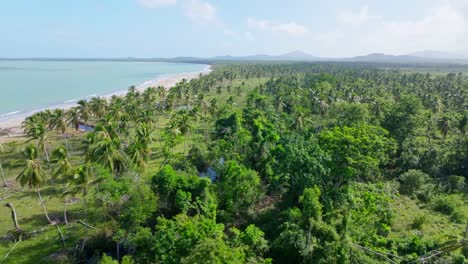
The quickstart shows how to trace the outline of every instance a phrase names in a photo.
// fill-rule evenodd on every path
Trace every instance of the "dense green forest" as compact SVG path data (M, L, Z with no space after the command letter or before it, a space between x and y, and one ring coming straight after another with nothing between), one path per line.
M94 98L68 110L43 111L28 118L24 121L25 139L2 144L0 157L4 187L0 191L2 206L0 213L0 263L351 263L468 263L468 202L466 180L468 176L468 78L461 73L433 74L384 68L376 64L354 63L220 63L213 66L213 72L194 80L181 82L169 90L157 86L141 92L131 86L127 95L110 99Z

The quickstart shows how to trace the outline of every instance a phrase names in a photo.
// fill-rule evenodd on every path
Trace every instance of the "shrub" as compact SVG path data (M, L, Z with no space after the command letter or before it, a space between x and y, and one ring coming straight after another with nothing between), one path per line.
M427 216L425 214L421 214L421 215L416 216L411 225L412 228L420 230L422 227L427 221Z
M400 184L400 193L412 196L411 195L415 194L415 192L421 190L424 185L429 181L430 177L426 174L418 170L410 170L399 176Z
M459 207L463 206L463 201L461 197L457 195L439 195L433 199L433 209L436 211L443 213L447 215L450 215L456 211Z
M463 223L465 222L467 218L466 214L463 211L459 210L455 210L451 215L451 220L458 223Z
M453 176L449 176L448 180L449 190L450 192L454 192L461 191L465 188L465 178L461 176L451 175Z

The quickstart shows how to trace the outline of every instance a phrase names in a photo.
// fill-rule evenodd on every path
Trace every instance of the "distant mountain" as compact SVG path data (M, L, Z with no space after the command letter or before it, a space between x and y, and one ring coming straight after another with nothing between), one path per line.
M231 55L224 56L220 56L209 58L216 61L316 61L323 60L323 58L317 57L306 53L301 51L295 51L280 55L268 55L262 54L247 56L229 56Z
M427 59L415 56L407 55L392 55L381 53L373 53L363 56L359 56L350 58L342 59L345 61L367 62L380 62L401 63L412 63L427 62Z
M468 50L465 52L454 52L452 53L426 50L403 55L395 55L380 53L372 53L367 55L344 58L332 58L318 57L301 51L298 50L287 53L278 55L271 55L261 54L245 56L232 56L228 55L204 58L198 57L185 57L163 58L135 58L131 57L125 58L74 58L70 59L60 58L0 58L0 61L7 60L29 60L60 61L64 60L81 61L149 61L172 62L198 63L207 64L223 61L277 61L310 62L319 61L342 62L368 62L391 63L405 64L412 63L436 63L449 64L453 63L458 64L468 64Z
M297 50L292 52L277 56L279 58L294 60L299 60L312 61L323 60L324 58L319 57L311 55L307 53Z
M441 59L446 60L448 59L453 60L457 60L468 59L468 51L449 52L445 52L430 50L426 50L422 51L414 52L407 55L414 56L423 58L434 59Z

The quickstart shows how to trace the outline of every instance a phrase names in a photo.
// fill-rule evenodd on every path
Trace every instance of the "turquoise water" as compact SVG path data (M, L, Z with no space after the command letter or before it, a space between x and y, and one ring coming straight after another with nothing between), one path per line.
M69 103L92 96L100 96L127 89L131 85L139 85L146 81L177 74L189 72L196 72L204 69L207 65L176 63L146 62L75 61L0 61L0 119L23 113L29 111L51 106Z

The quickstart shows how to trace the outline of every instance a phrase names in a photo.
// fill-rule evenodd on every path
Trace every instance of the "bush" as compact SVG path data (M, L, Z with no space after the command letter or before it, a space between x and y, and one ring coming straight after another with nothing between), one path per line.
M422 189L423 186L428 182L430 178L429 175L425 174L425 173L418 170L410 170L399 176L400 184L400 193L412 196L416 192Z
M421 214L421 215L416 216L411 225L412 228L420 230L422 227L427 221L427 216L425 214Z
M435 197L433 201L433 209L436 211L443 213L443 214L450 215L456 211L459 207L463 206L464 203L461 197L457 195L440 195L436 197Z
M453 176L449 176L448 180L449 190L451 192L455 192L464 190L465 186L465 178L461 176L451 175Z
M465 222L467 218L466 214L463 211L459 210L455 210L451 215L451 220L458 223L463 223Z

